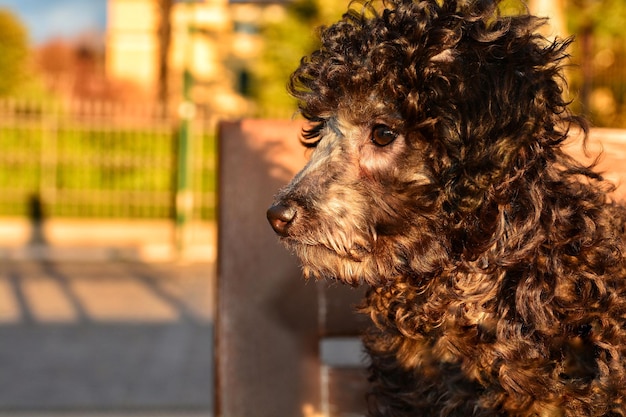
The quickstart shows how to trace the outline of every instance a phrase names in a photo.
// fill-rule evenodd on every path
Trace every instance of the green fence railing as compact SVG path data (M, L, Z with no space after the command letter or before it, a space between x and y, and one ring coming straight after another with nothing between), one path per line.
M34 202L40 202L45 214L49 216L62 217L154 218L172 218L174 214L177 164L178 118L160 106L78 102L54 105L12 100L0 101L0 216L28 216ZM199 113L192 121L189 148L191 157L190 180L193 218L207 220L213 219L215 208L215 156L214 123Z

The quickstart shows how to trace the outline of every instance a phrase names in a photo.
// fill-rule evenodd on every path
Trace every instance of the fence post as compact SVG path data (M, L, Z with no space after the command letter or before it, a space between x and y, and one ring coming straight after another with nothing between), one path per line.
M180 120L178 135L177 164L177 173L175 199L175 245L177 253L181 255L185 249L187 233L187 227L193 208L193 194L190 183L191 175L191 122L195 115L195 105L191 99L191 91L193 84L193 77L190 68L190 64L189 60L192 55L191 47L192 41L190 34L192 30L192 16L193 10L188 2L188 12L190 17L187 23L187 37L185 40L187 43L184 63L182 101L178 109L178 113Z
M56 104L44 105L37 109L41 111L40 158L39 187L38 194L43 205L53 206L56 204L57 196L57 180L58 158L58 139L59 109Z
M175 203L176 209L176 248L179 253L185 250L186 230L187 226L193 207L193 195L190 184L190 171L191 165L190 161L191 153L191 121L195 112L195 105L185 97L179 108L180 123L178 135L177 166L177 172L176 195ZM186 80L190 77L185 70L185 85L191 83Z

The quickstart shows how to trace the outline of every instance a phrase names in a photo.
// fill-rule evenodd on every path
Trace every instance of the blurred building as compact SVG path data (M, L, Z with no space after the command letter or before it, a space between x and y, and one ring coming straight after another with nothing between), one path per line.
M250 106L245 97L248 87L247 63L256 58L259 50L258 26L267 19L280 19L284 14L284 0L253 1L217 0L189 1L155 0L108 0L108 21L106 45L106 78L132 83L145 99L153 100L164 99L175 103L181 99L183 84L183 75L186 69L193 77L192 100L212 112L229 115L245 114Z

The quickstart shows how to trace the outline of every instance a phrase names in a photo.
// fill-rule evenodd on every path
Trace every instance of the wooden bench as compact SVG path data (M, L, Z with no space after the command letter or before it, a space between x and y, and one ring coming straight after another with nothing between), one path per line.
M247 120L235 123L222 123L219 130L218 249L218 308L216 320L216 416L239 417L355 416L365 414L366 374L358 336L366 322L366 317L354 313L354 306L360 302L365 288L353 289L337 283L304 281L296 260L279 242L266 220L265 213L274 195L305 163L305 149L297 142L301 124L297 122Z

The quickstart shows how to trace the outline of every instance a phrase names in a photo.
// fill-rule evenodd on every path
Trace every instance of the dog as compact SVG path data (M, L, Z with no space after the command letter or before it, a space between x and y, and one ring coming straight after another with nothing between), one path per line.
M564 68L571 39L549 41L539 33L546 21L527 12L506 16L497 0L387 0L352 3L339 22L321 29L319 49L302 59L287 85L307 123L300 138L311 149L309 162L276 197L266 216L283 243L300 258L305 277L337 280L352 286L368 285L368 292L361 310L372 318L372 327L364 336L370 371L369 413L373 416L514 416L565 417L626 415L626 283L625 239L626 209L608 196L615 187L603 179L595 166L578 162L565 152L562 144L577 130L587 137L587 121L571 112L564 96Z

